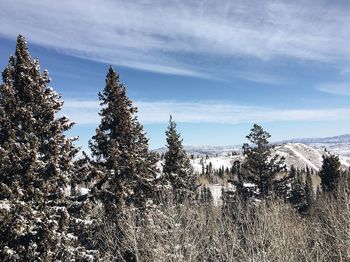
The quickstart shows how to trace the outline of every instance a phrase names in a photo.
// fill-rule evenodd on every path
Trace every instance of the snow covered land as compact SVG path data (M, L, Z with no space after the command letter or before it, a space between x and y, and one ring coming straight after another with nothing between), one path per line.
M340 160L343 168L347 170L350 166L350 135L343 135L339 136L322 138L315 138L295 139L287 140L275 143L274 153L285 157L287 168L293 165L297 168L304 168L307 166L315 171L319 171L322 164L322 155L327 151L339 155ZM184 148L189 155L193 155L196 157L191 162L196 172L201 172L202 166L201 161L205 160L205 164L212 163L213 171L223 167L229 169L236 160L243 160L243 158L240 145L226 146L184 146ZM161 154L165 151L165 148L156 149L155 151ZM209 158L205 158L206 154ZM235 154L231 155L233 151Z
M347 134L343 135L331 137L319 138L308 138L294 139L283 141L286 143L300 143L308 145L318 149L327 149L327 151L334 153L338 155L346 156L350 156L350 134Z
M339 159L343 169L349 169L350 165L350 135L345 135L336 137L322 138L294 139L277 143L274 149L273 155L277 154L284 157L287 168L288 170L292 165L298 169L303 169L307 166L311 169L317 172L321 168L323 159L322 157L326 151L339 155ZM213 172L222 169L231 168L233 164L236 160L242 161L244 158L239 146L184 146L186 153L195 157L190 160L195 172L200 174L202 172L203 164L205 166L211 163ZM232 189L232 185L228 183L215 183L213 184L204 185L211 190L213 197L214 204L221 204L222 189ZM163 153L164 148L156 150L159 153ZM163 162L159 162L157 167L161 168Z

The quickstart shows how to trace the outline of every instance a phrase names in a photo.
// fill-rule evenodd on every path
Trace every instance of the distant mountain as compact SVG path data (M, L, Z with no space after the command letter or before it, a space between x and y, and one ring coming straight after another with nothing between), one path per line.
M331 137L319 138L305 138L293 139L287 140L280 142L281 144L286 143L302 143L313 147L317 149L322 149L337 154L337 155L350 156L350 134L347 134L343 135Z
M207 155L210 156L214 156L218 155L221 156L225 155L232 154L232 152L237 152L238 154L241 150L242 145L222 146L199 145L198 145L185 145L183 146L188 155L203 156ZM165 152L168 150L164 147L157 149L153 151L160 153L160 154Z
M336 154L346 156L350 156L350 134L339 135L339 136L320 138L298 138L280 141L273 144L277 145L281 145L289 143L299 143L311 146L315 148L329 151ZM205 155L214 156L226 156L234 152L240 153L241 151L242 145L215 146L203 145L185 145L184 148L188 154L201 156ZM165 147L154 150L155 152L162 153L166 152L166 148Z
M282 141L279 143L294 143L313 144L325 144L346 143L350 143L350 134L345 134L343 135L335 136L331 137L317 138L296 138Z

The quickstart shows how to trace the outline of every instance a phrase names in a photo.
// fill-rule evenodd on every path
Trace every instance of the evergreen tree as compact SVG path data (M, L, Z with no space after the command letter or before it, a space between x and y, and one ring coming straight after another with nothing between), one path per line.
M10 57L9 62L2 74L3 80L0 89L0 207L0 261L55 261L63 259L83 259L84 255L69 233L68 225L71 218L66 206L65 190L74 166L73 159L78 150L73 145L74 139L65 138L64 132L70 129L73 125L66 116L60 117L55 116L61 110L63 103L60 96L49 86L50 80L48 72L41 73L38 61L31 58L24 37L20 35L17 39L17 43L15 55Z
M205 173L205 167L203 158L202 157L200 161L201 167L201 175L204 175Z
M92 188L92 193L97 200L101 201L104 211L104 215L103 219L112 224L119 247L104 246L103 238L100 244L102 249L111 251L117 258L120 254L124 260L133 261L135 258L131 250L123 250L121 246L125 238L124 234L121 229L120 221L124 219L125 208L132 206L142 209L146 208L150 201L154 200L158 189L158 185L156 177L157 173L156 163L158 159L155 153L150 153L148 149L148 140L145 136L142 126L135 115L138 109L132 105L132 101L126 96L126 86L120 83L118 74L110 67L106 77L106 84L103 92L99 94L101 108L100 112L101 122L89 144L92 153L94 169L92 173L94 180L94 184ZM100 224L103 228L104 221L100 220Z
M196 189L196 177L193 172L193 169L191 165L188 157L182 145L182 140L179 134L176 129L176 124L170 115L169 125L166 134L166 138L168 151L165 154L165 159L163 167L163 172L166 178L169 182L173 190L176 197L181 201L185 196L191 196Z
M296 170L293 165L290 170L290 173L292 173L294 177L294 179L291 185L291 191L289 199L288 199L297 210L300 211L304 208L305 202L305 187L302 176L302 171L298 170Z
M297 171L295 167L293 166L295 165L291 165L289 172L290 175L294 177L297 177L297 179L300 179L300 177L301 176L297 175Z
M309 213L311 210L315 201L315 195L313 187L312 179L311 170L308 166L303 170L293 171L297 173L293 182L292 181L290 197L288 199L297 210L301 213ZM303 176L306 178L304 182Z
M319 175L321 179L321 184L323 192L335 192L336 189L338 185L341 174L340 166L341 166L338 156L331 154L326 154L328 155L323 155L323 162Z
M213 172L213 167L212 162L209 162L208 168L207 171L208 169L208 174L212 174Z
M276 181L275 179L277 174L285 169L284 158L277 155L272 156L272 152L273 146L269 144L268 139L270 138L270 134L268 132L264 131L262 127L256 124L255 123L250 134L246 138L250 141L251 145L247 143L243 144L243 153L246 157L243 166L247 173L243 179L249 182L256 184L259 191L259 194L263 197L267 196L274 188L274 184L285 182L285 178L283 181Z
M316 199L318 200L322 193L321 190L320 186L317 186L316 191Z
M308 213L311 209L314 203L315 199L315 194L314 192L312 179L311 175L311 171L308 169L306 174L305 185L305 202L306 210Z
M84 151L83 155L75 161L74 170L70 178L70 193L67 197L67 203L68 211L72 218L70 221L69 228L71 232L74 232L79 242L87 249L88 249L95 259L101 258L95 245L95 233L98 227L97 221L94 215L99 206L96 205L90 190L90 185L92 181L90 176L94 169L88 156Z
M204 186L202 188L201 186L200 195L200 202L208 204L211 204L213 201L213 197L211 192L210 189Z
M148 201L154 197L155 187L155 179L157 171L155 165L157 161L157 157L155 153L150 153L148 149L148 140L145 136L142 125L138 121L136 116L137 108L132 106L132 102L126 95L126 87L119 82L119 76L110 66L106 79L106 84L103 92L98 94L102 108L100 112L101 122L90 142L90 148L95 161L96 173L95 175L97 180L93 189L94 193L102 202L105 208L106 214L114 218L119 214L123 212L124 207L132 205L139 207L144 207Z
M239 160L235 160L233 164L232 165L230 173L231 173L229 182L233 181L235 178L236 176L237 180L241 181L240 175L241 175L240 169L241 167L241 162Z

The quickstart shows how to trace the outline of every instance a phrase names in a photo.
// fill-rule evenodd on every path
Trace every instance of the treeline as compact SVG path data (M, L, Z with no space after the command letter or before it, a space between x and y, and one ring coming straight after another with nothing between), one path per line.
M11 57L2 74L3 82L0 87L0 261L298 261L348 261L350 257L349 189L350 185L348 172L340 169L339 157L326 153L320 173L321 186L316 193L312 184L312 171L292 168L287 172L283 157L271 154L273 147L268 141L270 136L260 125L254 125L247 138L250 142L243 145L244 161L235 163L231 169L229 182L234 185L234 190L223 192L223 206L213 206L213 197L209 189L200 186L182 144L182 140L171 117L166 132L167 151L164 155L162 166L159 171L159 156L148 149L148 140L136 116L137 110L126 94L126 86L120 82L118 74L110 67L107 74L105 88L99 93L101 121L89 143L91 157L84 153L78 158L79 149L74 144L75 139L66 137L64 133L74 126L66 116L58 117L63 105L62 97L49 86L50 78L47 71L41 72L38 61L31 58L24 37L18 36L15 55Z
M135 208L145 210L158 204L163 196L170 192L180 201L191 197L196 189L195 178L191 165L182 147L180 135L177 131L175 122L171 119L166 133L168 150L165 156L162 176L159 175L157 155L149 151L147 138L136 116L137 110L127 96L125 84L120 83L118 74L110 67L107 74L105 88L99 93L101 122L89 143L92 157L84 153L83 157L77 158L79 149L74 146L75 139L67 138L63 132L70 130L73 125L66 116L57 117L63 105L62 97L49 86L50 78L46 70L41 73L38 61L31 58L24 37L20 35L17 40L15 55L10 57L9 62L2 73L3 81L0 92L0 261L92 261L98 259L105 260L108 252L129 262L135 259L133 252L116 247L106 246L105 242L95 236L107 222L111 222L117 238L122 244L126 237L120 229L120 222L127 208ZM89 190L78 190L86 184Z

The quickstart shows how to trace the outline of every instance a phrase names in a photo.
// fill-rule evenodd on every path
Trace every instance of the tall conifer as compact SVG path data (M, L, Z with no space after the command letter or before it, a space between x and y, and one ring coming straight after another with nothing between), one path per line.
M145 136L142 125L138 121L136 116L137 108L133 106L131 101L126 95L126 87L119 82L119 76L110 66L106 79L106 84L103 92L99 94L100 103L102 108L100 112L101 122L90 142L90 146L92 154L95 159L96 175L97 182L93 189L104 205L106 209L106 213L114 217L118 213L122 212L125 206L133 205L139 207L144 206L149 199L153 197L156 190L154 183L157 170L155 166L157 159L156 155L149 152L148 147L148 140Z
M328 154L323 156L323 161L321 169L319 173L320 179L321 177L321 182L322 190L325 192L335 192L336 189L338 185L341 174L342 173L340 169L341 165L340 161L338 156L332 154Z
M105 223L111 223L117 244L115 248L108 245L101 239L101 248L111 254L116 258L128 261L134 261L135 258L131 251L123 248L125 236L120 223L124 220L125 208L132 206L143 209L150 201L154 200L158 190L157 183L157 170L156 166L157 158L155 154L149 152L148 147L148 140L145 136L142 125L138 121L136 116L137 108L132 105L132 101L126 96L126 86L120 83L118 74L110 67L106 77L106 84L103 92L99 94L101 108L100 112L101 122L94 135L89 143L93 158L94 172L93 170L94 184L92 191L94 197L101 201L104 211L104 221L101 221L101 227Z
M274 186L278 181L275 180L277 174L280 172L285 170L285 165L284 158L277 155L273 156L272 153L273 145L269 144L270 134L264 130L261 126L255 124L251 130L250 134L246 138L251 142L243 144L243 153L246 157L243 166L247 173L247 175L242 179L255 184L259 190L259 194L264 197L268 195L274 188Z
M195 176L189 159L182 145L182 141L180 133L177 132L176 127L176 123L172 119L170 115L169 125L166 134L166 138L168 151L165 154L164 160L163 172L166 178L170 183L176 196L180 201L183 197L191 195L195 191L196 187L196 176Z
M306 210L307 211L309 212L313 206L313 205L315 201L315 194L313 186L312 178L311 173L312 172L308 169L306 173L305 186L305 196L306 204L305 202Z
M72 248L74 238L70 238L68 226L70 217L66 207L65 190L74 165L73 158L78 151L73 144L74 139L65 138L64 132L70 129L73 124L67 117L57 117L57 113L61 110L63 103L60 96L49 86L50 80L48 72L41 73L38 61L31 58L24 37L20 35L17 39L17 43L15 55L11 56L8 64L3 72L3 82L0 88L0 199L1 203L0 216L0 261L56 261L64 258L67 259L75 257L75 248Z

